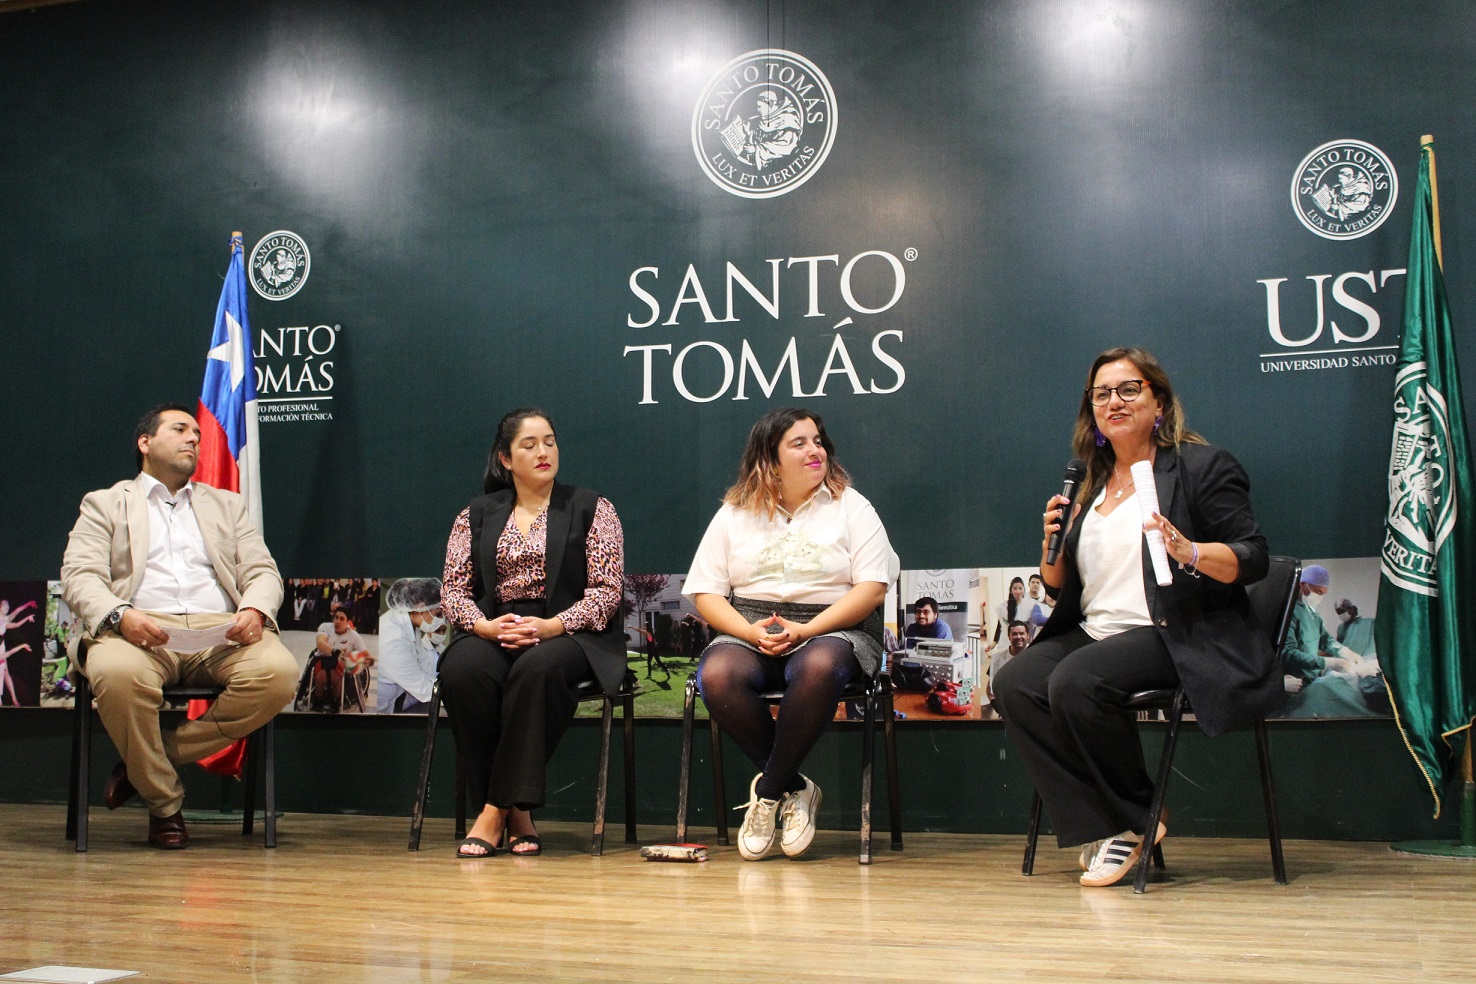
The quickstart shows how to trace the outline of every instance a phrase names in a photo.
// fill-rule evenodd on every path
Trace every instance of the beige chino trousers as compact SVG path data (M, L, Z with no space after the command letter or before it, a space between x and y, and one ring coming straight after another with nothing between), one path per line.
M258 642L243 646L222 646L200 652L179 653L164 647L145 649L131 644L115 632L106 633L89 645L82 670L90 681L101 720L127 767L128 777L153 816L167 817L181 810L185 792L175 766L204 758L251 734L285 707L296 692L298 665L276 634L266 629ZM226 688L202 718L181 723L174 731L164 732L159 721L164 686L220 686ZM233 614L173 615L145 612L166 631L175 626L206 630L232 620Z

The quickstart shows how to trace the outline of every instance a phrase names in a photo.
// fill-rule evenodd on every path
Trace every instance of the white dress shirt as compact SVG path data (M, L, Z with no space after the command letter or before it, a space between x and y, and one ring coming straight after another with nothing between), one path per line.
M780 511L771 519L753 510L740 510L725 503L714 516L700 544L683 587L683 594L735 595L755 600L828 605L840 600L856 584L866 582L893 583L901 566L872 503L851 487L835 497L823 484L790 520Z
M144 575L131 604L140 610L177 615L233 612L235 607L219 581L205 548L204 540L192 506L193 483L188 483L172 498L163 483L145 473L139 476L147 491L149 545Z

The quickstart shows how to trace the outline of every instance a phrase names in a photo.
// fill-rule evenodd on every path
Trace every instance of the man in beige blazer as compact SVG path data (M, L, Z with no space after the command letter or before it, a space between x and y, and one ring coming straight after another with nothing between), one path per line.
M296 686L297 663L280 641L271 615L279 609L283 589L278 570L240 495L190 481L197 463L201 431L189 407L177 404L154 408L141 419L134 433L140 472L136 478L87 494L69 540L62 567L62 598L83 621L90 643L81 669L91 683L101 719L123 758L105 785L105 802L113 810L137 793L150 810L149 844L170 850L189 844L182 814L184 791L174 765L201 759L252 733L290 702ZM227 688L204 716L165 734L158 717L164 685L218 685ZM211 629L226 626L225 643L195 652L170 648L170 631Z

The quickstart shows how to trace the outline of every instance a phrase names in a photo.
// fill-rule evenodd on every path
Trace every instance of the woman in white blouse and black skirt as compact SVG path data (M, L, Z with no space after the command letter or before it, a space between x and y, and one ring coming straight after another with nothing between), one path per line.
M796 407L767 411L750 432L737 479L704 535L683 588L702 616L718 634L702 655L698 671L699 687L710 715L758 767L738 840L741 857L756 861L779 850L792 859L805 852L812 842L822 792L798 770L835 712L841 690L850 682L877 671L882 654L882 604L900 564L874 507L852 486L818 415ZM778 689L785 691L775 720L761 694Z

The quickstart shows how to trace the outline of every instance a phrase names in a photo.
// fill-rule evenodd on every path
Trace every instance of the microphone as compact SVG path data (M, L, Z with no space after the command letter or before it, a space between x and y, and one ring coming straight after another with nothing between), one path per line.
M1068 501L1061 507L1062 512L1058 529L1051 534L1047 544L1046 561L1047 565L1054 565L1058 561L1075 495L1085 477L1086 467L1082 459L1072 459L1065 470L1062 489L1060 495Z
M1144 522L1160 510L1151 461L1143 460L1131 466L1130 471L1135 487L1141 517ZM1171 584L1173 579L1162 533L1155 529L1144 534L1147 539L1150 556L1157 583L1161 587Z

